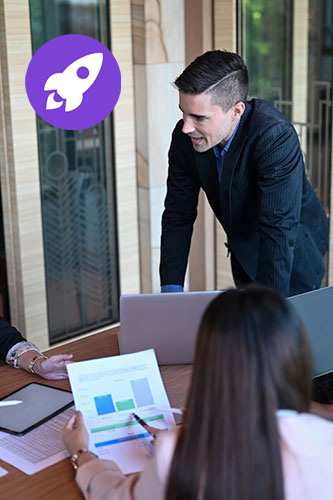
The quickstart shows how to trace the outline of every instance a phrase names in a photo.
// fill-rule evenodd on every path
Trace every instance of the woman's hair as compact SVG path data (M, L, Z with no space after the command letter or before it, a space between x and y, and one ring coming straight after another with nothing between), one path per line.
M301 412L308 411L311 394L311 356L305 332L298 317L286 300L275 291L260 287L251 287L244 290L233 289L220 294L207 308L201 321L197 340L194 367L184 424L180 432L170 470L166 494L167 499L192 500L282 500L284 496L280 446L276 414L277 409L291 409Z

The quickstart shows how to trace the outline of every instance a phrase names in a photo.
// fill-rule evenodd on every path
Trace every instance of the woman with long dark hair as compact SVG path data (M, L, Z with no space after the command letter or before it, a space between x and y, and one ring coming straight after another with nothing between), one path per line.
M99 460L87 450L79 456L77 480L87 498L101 499L210 500L333 500L333 423L309 413L312 382L311 358L305 331L290 305L275 291L263 288L250 288L242 291L235 289L222 293L208 307L203 316L199 330L192 379L183 426L177 431L160 433L157 439L155 457L143 473L124 478L115 462ZM67 424L63 433L65 443L71 454L88 447L88 437L80 414L76 414Z

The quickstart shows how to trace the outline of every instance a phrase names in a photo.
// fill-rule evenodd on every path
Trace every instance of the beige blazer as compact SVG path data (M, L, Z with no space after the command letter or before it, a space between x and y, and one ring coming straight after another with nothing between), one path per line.
M286 412L278 415L278 423L281 439L281 446L285 491L285 500L333 500L333 423L311 414L298 414L294 412ZM84 495L85 499L102 500L163 500L168 473L177 438L177 430L159 434L155 444L155 455L142 472L127 477L123 475L116 463L112 461L96 459L85 464L78 469L76 480Z

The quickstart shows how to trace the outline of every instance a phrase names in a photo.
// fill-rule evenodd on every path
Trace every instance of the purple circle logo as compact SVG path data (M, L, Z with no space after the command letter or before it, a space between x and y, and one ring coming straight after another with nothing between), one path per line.
M51 40L42 46L35 54L31 60L27 70L25 83L27 95L32 106L38 115L48 123L59 128L69 130L77 130L89 128L99 123L109 115L118 101L121 89L121 73L117 62L113 55L102 43L88 36L72 34L60 36Z

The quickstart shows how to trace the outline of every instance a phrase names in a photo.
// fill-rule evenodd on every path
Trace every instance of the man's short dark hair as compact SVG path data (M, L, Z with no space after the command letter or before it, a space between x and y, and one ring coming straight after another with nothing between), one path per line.
M175 81L175 85L181 93L196 95L206 93L211 95L212 104L220 105L225 112L238 102L245 102L247 97L248 87L248 70L242 58L237 54L225 51L217 50L209 51L198 57L191 63Z

